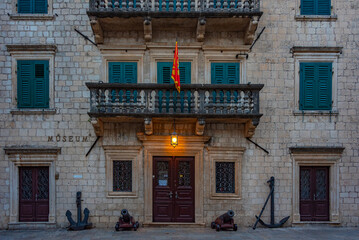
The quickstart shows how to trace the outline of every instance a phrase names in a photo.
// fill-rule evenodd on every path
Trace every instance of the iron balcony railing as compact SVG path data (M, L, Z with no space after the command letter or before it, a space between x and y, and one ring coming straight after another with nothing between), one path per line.
M260 0L90 0L90 7L89 12L136 12L153 13L160 12L164 13L177 12L182 13L189 12L187 13L206 12L226 12L243 13L260 12Z
M89 116L94 117L128 116L137 117L193 117L197 118L201 117L206 118L259 118L262 114L259 113L259 91L263 88L263 84L216 85L208 84L185 84L181 85L181 91L179 94L172 84L129 84L107 83L85 83L90 91L90 107Z

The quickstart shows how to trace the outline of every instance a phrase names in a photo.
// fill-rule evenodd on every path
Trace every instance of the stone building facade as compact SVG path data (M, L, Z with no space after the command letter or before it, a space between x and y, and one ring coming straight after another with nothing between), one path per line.
M82 191L82 205L90 210L90 221L97 227L113 227L124 207L142 224L149 226L163 224L207 226L219 215L231 208L236 213L235 222L242 226L252 226L269 193L267 181L271 176L275 177L275 209L276 221L286 216L291 216L285 226L317 223L359 226L359 166L358 147L359 119L359 69L359 3L354 0L332 0L312 8L297 0L255 1L181 1L175 4L164 1L139 1L47 0L42 7L39 2L5 0L0 3L0 77L1 81L0 98L0 229L67 227L66 210L76 213L75 192ZM172 61L176 39L179 46L179 60L185 63L180 70L187 85L183 84L182 95L176 95L173 85L167 86L166 67ZM170 135L174 130L178 135L178 147L170 146ZM270 213L268 205L261 218L269 223ZM310 94L311 87L318 89L319 93ZM81 35L89 37L97 46ZM126 68L131 76L126 79Z

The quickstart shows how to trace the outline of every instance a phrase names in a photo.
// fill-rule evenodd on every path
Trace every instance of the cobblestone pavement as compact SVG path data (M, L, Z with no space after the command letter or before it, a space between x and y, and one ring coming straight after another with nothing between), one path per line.
M0 240L28 240L32 239L55 240L65 239L70 240L74 239L87 240L126 239L142 239L147 240L154 239L158 240L171 239L177 240L192 239L203 239L207 240L212 239L229 239L252 240L276 240L280 239L291 240L310 240L314 239L337 240L359 240L359 228L322 227L297 227L295 228L290 228L268 229L260 228L253 230L250 228L240 228L237 232L227 231L215 232L217 231L207 228L140 228L137 232L131 231L123 231L117 232L111 229L95 229L80 231L68 231L65 229L39 230L18 230L8 231L6 230L0 231Z

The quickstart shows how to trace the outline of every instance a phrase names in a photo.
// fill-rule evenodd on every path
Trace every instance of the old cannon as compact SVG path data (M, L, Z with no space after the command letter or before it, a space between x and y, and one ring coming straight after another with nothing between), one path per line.
M236 232L238 228L236 223L235 225L233 219L234 215L234 211L230 210L227 211L227 212L218 217L217 217L215 221L211 223L211 228L216 230L219 231L222 229L232 229Z
M121 229L131 229L133 228L135 232L139 226L139 224L137 221L135 222L134 218L130 215L127 209L122 209L121 211L121 215L123 215L119 218L119 222L117 222L115 227L116 231L119 231Z

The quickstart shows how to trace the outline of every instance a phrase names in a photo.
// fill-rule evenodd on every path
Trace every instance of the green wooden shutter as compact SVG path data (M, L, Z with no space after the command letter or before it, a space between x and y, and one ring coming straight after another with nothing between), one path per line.
M301 15L330 15L331 13L331 1L329 0L301 0Z
M171 62L157 62L157 83L161 84L164 83L171 84L169 83L174 83L171 77L173 63ZM180 83L183 84L190 84L191 82L191 62L181 62L179 63L180 77Z
M17 6L18 12L19 13L32 13L33 11L33 4L32 0L18 0Z
M329 0L317 0L317 13L315 14L320 15L330 15L331 13L331 1Z
M332 88L332 63L315 63L300 63L300 110L331 110L332 94L331 96Z
M112 83L137 83L137 63L135 62L110 62L109 65L109 82Z
M214 84L238 84L239 82L239 63L211 63L211 83Z
M18 63L18 92L17 90L18 106L20 108L49 108L49 65L48 61L42 60L19 60Z
M331 110L332 96L332 63L317 63L318 81L318 109L323 110Z
M33 13L38 13L47 14L48 12L48 5L47 0L33 0L34 5L33 8Z

